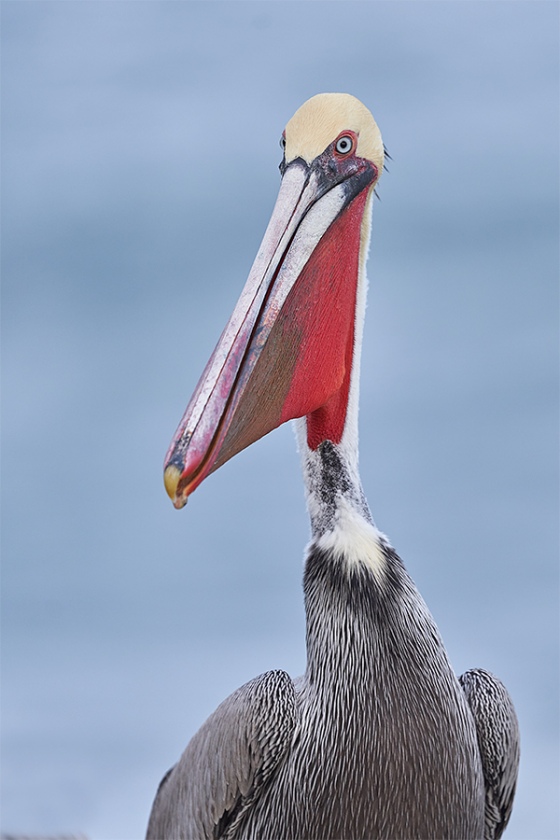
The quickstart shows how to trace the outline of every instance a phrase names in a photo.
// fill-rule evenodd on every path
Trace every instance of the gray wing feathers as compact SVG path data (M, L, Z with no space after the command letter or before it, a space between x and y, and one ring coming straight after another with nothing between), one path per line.
M296 723L296 703L294 685L288 674L281 670L266 673L244 685L225 700L207 720L189 743L180 760L162 780L153 805L147 832L147 840L211 840L228 836L267 783L290 746Z
M498 840L502 835L511 814L518 772L520 751L520 739L517 717L510 697L505 687L500 680L488 672L481 669L474 669L468 671L459 678L475 721L485 781L486 794L485 817L485 840Z

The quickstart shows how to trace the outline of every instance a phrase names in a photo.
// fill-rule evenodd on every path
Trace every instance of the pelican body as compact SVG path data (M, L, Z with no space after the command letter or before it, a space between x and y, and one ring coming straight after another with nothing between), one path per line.
M321 94L307 101L289 122L283 135L282 184L273 214L241 297L188 406L167 455L164 474L167 491L178 509L206 476L245 447L287 420L295 420L311 527L303 577L307 628L307 665L305 675L295 680L282 670L265 673L238 689L208 718L158 788L148 827L147 840L198 840L248 838L255 840L427 840L431 838L499 838L511 813L519 756L519 735L513 704L500 680L478 668L456 679L434 620L397 554L373 522L361 485L358 469L358 402L359 364L367 282L365 272L374 190L383 169L385 148L373 117L361 102L346 94Z

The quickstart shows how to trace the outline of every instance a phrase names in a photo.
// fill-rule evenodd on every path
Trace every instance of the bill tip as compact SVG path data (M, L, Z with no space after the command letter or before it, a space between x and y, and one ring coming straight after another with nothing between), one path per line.
M187 498L184 496L177 497L177 491L181 475L180 469L175 464L168 464L164 471L164 483L166 491L176 508L179 509L183 507L187 502Z

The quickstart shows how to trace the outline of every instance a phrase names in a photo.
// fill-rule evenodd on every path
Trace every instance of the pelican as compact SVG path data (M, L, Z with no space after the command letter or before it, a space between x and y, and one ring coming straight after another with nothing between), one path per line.
M351 95L330 93L313 96L291 117L282 136L281 185L275 208L242 294L191 399L168 452L164 472L165 486L176 508L181 508L198 485L211 473L244 448L284 422L294 419L311 525L303 582L307 628L306 675L294 680L282 670L267 672L238 689L207 719L158 788L147 829L147 840L198 840L248 838L255 840L394 840L501 837L511 812L519 760L519 732L513 704L502 682L483 669L472 669L456 679L436 625L423 599L387 538L376 528L364 495L358 471L358 406L359 368L367 284L365 273L374 191L384 165L384 147L379 129L367 108Z

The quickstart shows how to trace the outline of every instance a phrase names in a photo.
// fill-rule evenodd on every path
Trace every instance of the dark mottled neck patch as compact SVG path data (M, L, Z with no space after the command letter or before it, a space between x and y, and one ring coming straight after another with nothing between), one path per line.
M334 513L337 497L350 495L352 491L352 485L346 468L335 445L330 441L326 440L320 444L317 451L319 451L321 467L320 484L318 488L319 495L326 508L331 509Z
M332 529L335 523L337 511L341 498L348 500L368 522L372 522L370 512L361 487L354 482L342 457L338 446L327 439L321 443L314 454L319 458L310 458L307 464L306 479L309 492L320 510L318 512L311 506L313 536L318 537Z

